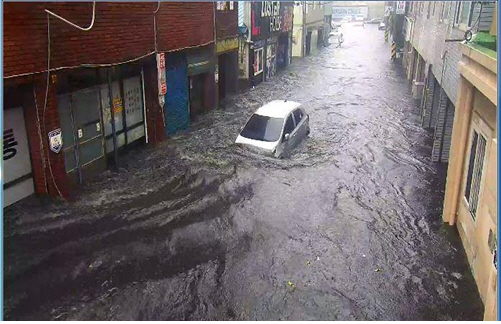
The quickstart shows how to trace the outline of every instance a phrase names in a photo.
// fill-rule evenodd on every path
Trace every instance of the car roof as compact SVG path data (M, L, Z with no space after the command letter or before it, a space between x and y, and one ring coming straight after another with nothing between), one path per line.
M269 117L280 118L284 118L291 112L295 109L301 106L301 104L293 101L283 100L275 100L266 104L258 109L255 113L256 114Z

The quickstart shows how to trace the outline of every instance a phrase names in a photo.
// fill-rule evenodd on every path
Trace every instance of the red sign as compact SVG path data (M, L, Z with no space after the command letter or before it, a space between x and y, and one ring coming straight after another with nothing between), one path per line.
M163 53L158 53L157 56L157 62L158 78L158 82L159 96L162 96L166 94L167 87L166 86L166 82L165 61L165 54Z

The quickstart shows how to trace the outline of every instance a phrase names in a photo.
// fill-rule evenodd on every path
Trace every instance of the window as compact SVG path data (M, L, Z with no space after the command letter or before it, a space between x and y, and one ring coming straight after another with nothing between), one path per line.
M436 2L435 0L432 5L433 6L432 9L432 16L435 16Z
M485 138L475 130L473 130L473 136L471 146L469 162L467 172L467 177L465 191L465 198L468 204L468 208L474 220L476 217L480 190L480 186L482 175L486 144Z
M427 5L428 5L427 10L427 19L431 18L430 17L431 6L431 2L428 2Z
M468 27L471 26L472 16L474 7L472 3L473 2L462 2L460 6L459 17L459 24L463 24Z
M259 48L254 50L254 65L253 63L254 69L254 75L257 75L263 72L263 48Z
M459 24L459 21L460 13L462 5L461 1L457 1L456 4L454 19L454 24L457 25Z
M292 115L293 114L290 114L287 119L284 130L284 137L286 133L287 134L291 134L293 131L295 127L294 122Z
M302 119L303 118L303 114L301 110L300 109L296 109L295 111L294 109L293 115L294 113L294 118L297 126L298 123L299 125L299 123Z
M270 142L276 142L279 138L283 123L283 118L273 118L256 114L254 114L249 120L243 129L240 135L246 138L263 141Z

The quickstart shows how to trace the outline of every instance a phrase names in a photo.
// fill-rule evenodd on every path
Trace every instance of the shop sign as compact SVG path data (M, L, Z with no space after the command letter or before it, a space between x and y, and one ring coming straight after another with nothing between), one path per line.
M221 40L216 43L216 53L221 53L229 51L238 49L239 41L238 43L238 38L230 38L222 40Z
M120 98L114 98L113 101L113 105L114 113L116 114L120 114L123 110L123 106L122 99Z
M167 88L166 83L165 61L165 54L163 53L157 53L156 57L157 61L158 80L158 84L159 102L162 107L164 106L165 100L165 96Z

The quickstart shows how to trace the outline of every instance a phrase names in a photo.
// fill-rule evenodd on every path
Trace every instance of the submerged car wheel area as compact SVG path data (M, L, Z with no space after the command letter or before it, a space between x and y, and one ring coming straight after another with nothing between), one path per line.
M284 100L275 100L259 108L249 119L236 139L235 143L242 145L264 154L280 158L289 155L291 150L305 137L310 133L309 118L300 103Z

